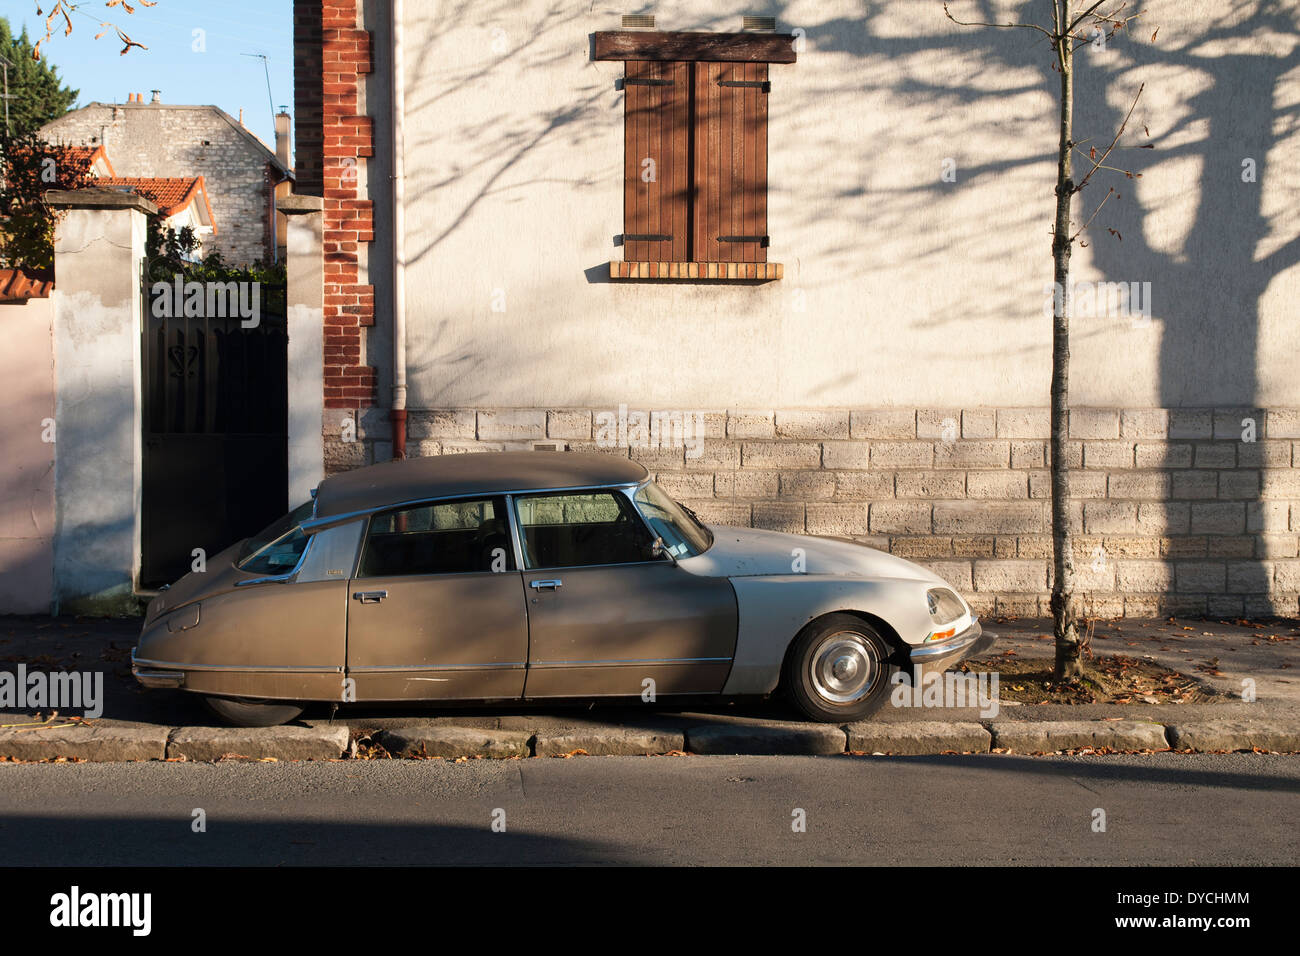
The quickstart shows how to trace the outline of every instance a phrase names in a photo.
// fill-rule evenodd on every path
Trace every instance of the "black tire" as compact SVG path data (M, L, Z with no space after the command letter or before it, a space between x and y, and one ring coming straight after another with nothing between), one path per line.
M863 719L878 709L889 694L889 678L894 651L877 630L861 619L849 614L834 613L810 623L796 638L785 660L783 682L789 697L796 708L810 720L828 723L842 723Z
M303 708L300 704L282 701L214 697L208 696L203 699L211 711L230 725L241 727L268 727L287 723L301 715Z

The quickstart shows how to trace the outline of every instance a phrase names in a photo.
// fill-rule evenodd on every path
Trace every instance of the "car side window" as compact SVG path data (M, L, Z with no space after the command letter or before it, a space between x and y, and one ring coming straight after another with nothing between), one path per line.
M515 499L527 569L570 567L643 562L665 558L653 554L653 538L624 495L611 492L566 492L523 496Z
M500 497L431 503L406 507L379 513L371 518L358 573L359 577L444 574L515 570L515 564L504 502Z

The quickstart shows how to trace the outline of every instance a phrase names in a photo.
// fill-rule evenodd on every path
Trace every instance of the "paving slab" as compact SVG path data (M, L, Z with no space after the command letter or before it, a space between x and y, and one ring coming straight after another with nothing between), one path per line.
M803 754L823 755L844 753L848 736L841 727L823 724L770 723L766 724L711 724L692 727L686 731L686 749L691 753L721 755L780 755Z
M1112 721L1096 721L992 721L989 726L992 733L992 748L1010 750L1021 753L1045 752L1086 748L1107 748L1115 750L1168 750L1164 726L1160 724L1126 720Z
M508 730L460 727L440 725L390 729L379 732L375 738L390 754L403 756L414 754L435 757L453 758L465 756L479 756L497 758L530 757L532 732L527 730Z
M568 754L580 750L591 756L630 756L662 754L685 750L685 735L680 732L654 732L614 726L569 733L537 732L533 751L538 757Z
M85 726L0 729L0 756L23 760L42 760L63 757L105 762L122 761L160 760L164 758L168 735L168 727Z
M339 759L349 746L349 731L345 724L313 726L285 726L258 728L225 728L183 727L173 730L167 743L166 753L169 758L182 757L195 761L214 761L227 757L241 757L251 759L273 758L280 761Z
M1300 752L1300 721L1221 719L1171 724L1168 728L1168 738L1173 749L1207 752L1257 749L1288 753Z
M987 753L991 748L992 735L988 729L975 722L954 722L920 721L903 723L885 723L859 722L845 726L849 751L903 755L925 755L952 752L966 752Z

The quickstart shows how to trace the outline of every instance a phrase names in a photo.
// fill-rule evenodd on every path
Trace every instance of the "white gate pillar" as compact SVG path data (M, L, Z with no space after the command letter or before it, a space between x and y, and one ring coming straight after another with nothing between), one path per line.
M54 340L55 378L55 462L54 613L125 614L137 609L135 593L141 554L142 432L141 342L144 301L142 286L147 216L158 211L152 203L136 195L105 189L48 192L47 201L63 213L55 234Z
M324 408L324 317L323 200L318 196L290 195L279 200L277 207L287 218L286 252L288 360L288 499L290 509L309 499L310 491L318 485L324 474L323 412Z

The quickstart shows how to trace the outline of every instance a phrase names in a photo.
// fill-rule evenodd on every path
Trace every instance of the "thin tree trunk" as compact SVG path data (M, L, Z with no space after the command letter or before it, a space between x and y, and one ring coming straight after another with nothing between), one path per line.
M1074 578L1072 538L1069 526L1069 474L1067 456L1068 422L1070 289L1071 213L1074 185L1072 178L1073 55L1070 36L1059 38L1058 63L1060 68L1061 88L1058 176L1056 188L1056 211L1053 244L1055 291L1053 313L1053 365L1051 387L1051 467L1053 558L1053 582L1051 605L1054 622L1056 679L1065 679L1082 673L1081 650L1073 602ZM1058 35L1070 22L1070 0L1058 0Z

